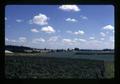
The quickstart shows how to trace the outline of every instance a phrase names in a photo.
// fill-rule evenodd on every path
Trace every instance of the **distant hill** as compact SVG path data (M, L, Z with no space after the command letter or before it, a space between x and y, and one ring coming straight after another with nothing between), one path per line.
M5 45L5 50L11 51L14 52L24 52L26 50L33 50L38 48L32 48L23 46L9 45ZM89 51L87 52L95 51L93 52L97 51L95 52L104 51L114 51L114 49L107 49L99 50L85 49L81 49L77 48L79 49L76 48L72 50L72 51L76 50L74 51L82 51L82 52L86 51L84 52ZM59 52L60 51L65 51L62 49L58 49L55 51ZM46 48L44 49L37 49L40 50L48 50ZM68 49L68 51L69 51L69 50Z
M5 45L5 50L8 50L14 52L24 52L24 50L32 50L33 48L23 46L19 46L9 45Z

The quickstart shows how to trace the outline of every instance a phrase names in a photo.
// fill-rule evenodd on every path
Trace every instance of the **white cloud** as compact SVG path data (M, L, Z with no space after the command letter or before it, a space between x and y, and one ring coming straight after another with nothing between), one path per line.
M5 20L7 20L7 17L5 17Z
M18 41L14 40L8 40L11 42L16 43Z
M5 41L15 43L18 41L11 39L9 39L5 37Z
M17 19L17 20L15 21L19 23L23 21L19 19Z
M72 34L79 35L83 35L84 33L84 31L80 30L77 31Z
M94 40L96 38L94 37L89 37L89 39Z
M29 24L33 24L32 20L29 20L28 22Z
M66 11L73 11L77 12L80 11L79 7L76 5L62 5L58 7L60 8L59 9Z
M36 29L34 28L30 30L32 31L30 32L36 32L34 33L40 32Z
M106 40L104 38L100 38L100 40Z
M5 41L9 41L9 39L7 38L5 38Z
M77 41L86 42L86 40L84 39L80 39L76 38L73 40Z
M41 14L40 12L40 14L33 17L33 20L31 20L28 22L32 24L33 23L39 25L47 25L49 23L47 22L49 19L45 14Z
M19 42L27 42L27 38L25 37L19 37Z
M114 42L114 36L110 36L109 39L111 42Z
M22 45L20 44L24 45L21 43L26 43L27 41L27 38L25 37L19 37L18 40L5 38L6 43L5 41L5 43L9 45ZM29 43L27 43L27 44L28 44Z
M67 31L65 32L67 33L71 33L73 32L69 30Z
M102 28L105 30L114 30L114 27L111 25L107 25Z
M114 33L115 33L114 29L113 32Z
M105 33L101 32L100 31L101 36L105 37L107 35Z
M97 49L98 47L98 49L101 48L102 44L103 46L103 42L98 40L93 40L95 39L91 40L90 40L86 42L86 46L92 49L95 48Z
M43 27L42 26L41 31L48 33L54 33L55 32L54 28L50 26L45 26L47 27Z
M53 41L54 41L54 42L58 40L58 36L53 36L49 38L48 41L51 41L49 42Z
M106 34L109 34L109 31L106 31Z
M80 30L73 32L69 30L65 32L68 33L78 35L83 35L85 32L82 30Z
M64 21L75 22L77 22L77 20L73 18L68 18Z
M81 18L87 20L88 18L88 17L81 15L80 16Z
M90 41L88 42L95 43L101 43L101 41L99 40L94 40L96 39Z
M57 32L62 32L59 30L57 30Z
M38 44L42 42L45 42L45 39L41 38L35 38L37 39L33 39L32 42L33 43Z
M62 42L65 44L69 45L73 45L77 42L76 41L69 39L62 39Z
M77 38L75 38L74 41L79 41L79 39Z

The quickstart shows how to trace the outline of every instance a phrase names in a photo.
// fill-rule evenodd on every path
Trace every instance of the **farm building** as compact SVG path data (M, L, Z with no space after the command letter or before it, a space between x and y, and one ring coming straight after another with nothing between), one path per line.
M40 50L40 52L50 52L50 50Z
M29 53L33 51L31 50L24 50L24 52L25 52Z
M13 53L13 52L6 50L5 49L5 53Z

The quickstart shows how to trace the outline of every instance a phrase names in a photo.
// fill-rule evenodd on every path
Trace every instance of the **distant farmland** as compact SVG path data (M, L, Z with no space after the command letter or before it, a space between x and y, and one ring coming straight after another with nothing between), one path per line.
M91 51L87 52L86 51L84 52L80 51L82 52L78 51L74 52L70 52L66 51L68 52L54 52L40 53L11 53L13 54L6 53L6 56L34 56L49 57L53 57L62 58L60 57L65 58L75 58L79 59L77 58L82 59L80 58L85 59L97 60L108 61L114 61L114 53L109 52L111 53L99 53L101 52L97 53L93 52L95 53L91 53Z

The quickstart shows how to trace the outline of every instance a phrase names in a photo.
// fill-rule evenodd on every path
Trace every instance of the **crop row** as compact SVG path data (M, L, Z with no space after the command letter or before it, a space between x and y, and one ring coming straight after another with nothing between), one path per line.
M39 78L37 79L46 78L53 79L62 78L66 79L67 78L71 78L88 79L95 79L104 78L104 62L102 61L85 60L75 59L59 58L40 57L38 56L35 57L23 56L6 56L5 59L5 77L10 79L19 78Z

